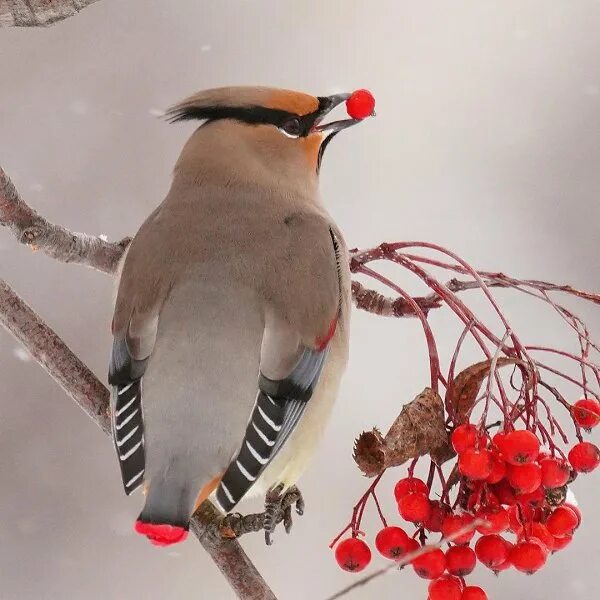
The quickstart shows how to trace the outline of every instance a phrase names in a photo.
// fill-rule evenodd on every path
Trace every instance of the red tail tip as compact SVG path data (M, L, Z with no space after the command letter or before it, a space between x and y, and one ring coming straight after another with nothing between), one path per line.
M150 540L153 545L162 546L168 546L185 540L189 532L184 527L169 524L151 523L137 520L135 524L135 531L140 534L145 536Z

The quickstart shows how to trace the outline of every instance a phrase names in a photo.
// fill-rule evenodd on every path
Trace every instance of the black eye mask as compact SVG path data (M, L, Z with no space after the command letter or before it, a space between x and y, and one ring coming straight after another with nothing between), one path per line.
M321 114L328 109L332 101L326 97L319 97L319 108L314 112L301 116L294 113L278 109L265 108L260 106L240 107L217 106L201 107L179 107L168 113L167 117L170 123L192 120L200 120L213 121L223 119L232 119L252 125L267 124L278 127L292 137L305 137L309 135L317 120Z

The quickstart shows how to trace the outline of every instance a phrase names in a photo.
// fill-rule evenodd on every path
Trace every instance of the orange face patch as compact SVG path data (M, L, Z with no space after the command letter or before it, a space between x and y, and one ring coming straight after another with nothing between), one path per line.
M266 107L294 113L301 116L309 114L315 111L319 108L319 102L317 98L307 94L286 90L276 90L267 100Z
M299 141L302 145L308 161L311 168L316 167L319 151L322 141L322 135L316 131L307 137L303 138L302 137Z

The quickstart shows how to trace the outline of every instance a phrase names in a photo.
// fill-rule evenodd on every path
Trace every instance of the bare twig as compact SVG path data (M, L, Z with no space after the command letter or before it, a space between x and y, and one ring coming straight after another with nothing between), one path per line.
M47 26L77 14L81 10L98 0L0 0L0 27L34 27Z
M113 273L130 240L126 238L118 242L110 243L99 237L73 232L61 226L53 224L42 217L22 200L11 180L0 166L0 225L7 226L15 236L19 242L41 250L49 256L63 262L72 262L91 267L106 273Z
M386 296L374 290L366 288L357 281L352 281L352 294L355 306L359 309L381 316L404 317L416 317L417 315L410 302L401 297L395 299ZM442 307L441 298L435 294L433 294L423 297L413 297L414 301L426 316L431 309Z
M110 434L109 406L109 391L82 362L78 359L60 338L4 281L0 280L0 322L16 337L51 376L94 421L105 433ZM224 539L217 534L218 524L224 516L209 501L205 501L194 515L191 525L192 530L240 598L252 600L276 600L275 596L238 542L233 539Z

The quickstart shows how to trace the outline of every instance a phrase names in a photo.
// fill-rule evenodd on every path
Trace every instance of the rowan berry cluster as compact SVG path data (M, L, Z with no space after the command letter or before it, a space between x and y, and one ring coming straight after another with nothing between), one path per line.
M465 578L475 569L477 562L497 573L512 568L531 575L544 566L550 555L568 546L581 522L581 513L574 504L567 502L568 487L579 473L588 473L600 466L600 449L586 440L572 446L566 457L544 451L537 436L528 429L497 432L493 437L485 430L467 422L456 427L451 434L451 443L457 454L458 496L451 506L446 492L439 500L431 500L431 488L422 480L411 475L398 481L393 490L399 513L403 520L416 526L412 537L402 527L386 525L375 537L375 547L383 557L398 561L423 547L417 538L423 539L426 533L440 533L447 549L432 547L409 562L420 578L430 580L428 600L484 600L488 597L481 588L466 585ZM371 560L371 551L366 542L358 537L351 537L339 543L335 553L338 564L345 570L357 572L365 568ZM574 403L571 416L578 425L590 429L600 424L600 403L596 400L584 399Z
M600 349L583 320L554 297L561 294L600 305L600 295L535 279L520 280L499 272L479 271L448 249L426 242L393 242L367 250L351 252L351 272L385 286L395 294L393 299L353 281L356 306L384 316L417 316L423 330L431 379L424 391L404 407L385 435L377 428L361 433L355 443L354 458L363 475L375 478L353 508L351 520L332 542L338 564L345 570L359 572L371 562L371 552L361 525L367 504L373 501L384 528L374 538L374 548L390 562L387 567L410 565L419 577L429 580L428 600L486 600L485 591L464 581L478 564L497 573L511 568L530 575L543 567L552 555L570 544L582 518L570 488L578 474L591 472L600 465L600 450L583 436L600 424ZM527 342L517 333L492 292L492 288L510 289L549 309L577 342L575 348ZM377 486L388 469L400 467L410 460L406 477L397 482L394 492L399 515L409 526L388 525L377 496ZM440 353L429 312L441 307L462 327L452 353ZM372 265L378 261L392 263L424 284L430 293L420 297L411 295L404 287ZM490 310L476 314L460 295L468 290L478 290ZM566 398L563 386L575 386L585 398L573 403ZM429 472L423 481L415 476L417 462L429 458ZM565 408L572 422L574 435L567 432L565 418L557 413ZM387 570L384 566L369 579ZM481 357L473 361L473 350Z

